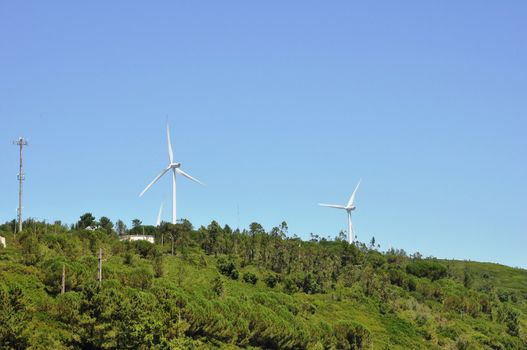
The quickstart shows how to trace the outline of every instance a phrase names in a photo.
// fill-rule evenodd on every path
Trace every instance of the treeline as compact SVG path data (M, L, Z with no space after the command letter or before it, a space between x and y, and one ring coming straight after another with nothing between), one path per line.
M480 346L498 349L521 349L527 346L520 322L525 308L527 293L503 288L495 284L492 278L467 269L460 274L447 262L430 258L424 259L418 254L409 256L402 250L377 251L373 240L369 246L359 243L351 245L342 239L327 240L313 236L308 242L290 236L285 221L267 232L259 223L252 223L246 231L235 230L212 221L207 227L194 228L186 219L175 225L163 223L158 227L144 226L137 219L128 230L121 220L114 225L106 216L97 220L87 212L72 226L26 220L24 231L15 235L13 221L0 226L0 235L7 237L8 249L0 249L0 349L50 348L121 349L219 348L228 345L277 349L357 349L393 345L428 348L454 346L460 349ZM344 311L354 303L367 305L375 317L381 320L393 320L399 327L385 330L382 336L369 329L364 320L360 321L345 312L338 317L329 317L320 306L321 300L330 300L331 306ZM145 241L121 242L118 233L154 235L155 245ZM104 253L101 284L97 279L98 253L101 248ZM62 275L65 275L65 292L62 293Z

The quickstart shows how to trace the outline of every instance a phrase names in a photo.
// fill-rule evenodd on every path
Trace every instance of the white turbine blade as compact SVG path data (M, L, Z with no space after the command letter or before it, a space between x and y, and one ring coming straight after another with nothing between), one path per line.
M163 209L163 203L162 201L158 214L156 224L156 226L160 226L161 222L162 213Z
M178 168L175 168L176 172L202 185L206 185L205 184L193 177L188 174L182 170Z
M170 170L170 166L169 166L160 173L145 189L140 193L139 197L140 197L156 182L169 170Z
M347 207L349 207L353 206L354 201L357 189L358 189L361 182L361 180L359 180L359 181L351 196L347 205Z
M172 165L173 162L173 152L171 143L170 132L168 122L167 124L167 141L169 157L169 160Z
M346 207L342 205L339 205L327 204L320 203L318 204L319 206L328 207L340 209L346 209Z

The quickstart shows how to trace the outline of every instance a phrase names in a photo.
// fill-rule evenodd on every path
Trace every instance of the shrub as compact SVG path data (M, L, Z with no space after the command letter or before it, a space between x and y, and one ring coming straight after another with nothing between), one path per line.
M219 296L223 295L224 291L224 284L222 279L221 276L218 276L214 278L211 283L213 292L217 295Z
M350 322L344 321L340 321L335 327L335 334L337 338L337 342L336 347L339 349L358 349L367 348L371 342L371 338L370 333L366 328L359 324L354 324Z
M239 273L236 268L235 264L231 261L227 262L223 259L219 259L218 261L218 265L217 266L220 273L236 281L239 277Z
M301 286L304 293L309 294L321 293L324 292L317 280L313 275L309 273L304 276Z
M160 255L154 258L153 262L154 276L157 278L159 278L163 276L164 272L163 261L163 257Z
M469 349L470 345L470 341L466 336L462 336L458 338L456 342L456 346L458 350L464 350Z
M519 336L519 329L520 329L518 316L519 316L518 312L512 307L510 305L504 304L499 308L497 313L498 321L506 325L507 327L507 331L510 335L515 336Z
M289 294L291 294L299 291L299 289L296 282L293 278L289 277L286 277L284 281L284 285L283 287L285 292Z
M135 241L131 242L131 247L143 258L154 257L160 254L157 247L153 244L147 241L143 240L138 240L140 241Z
M129 286L134 288L147 289L152 285L153 273L150 269L145 266L142 266L131 270L122 277L124 283Z
M409 291L416 291L417 285L417 283L415 277L411 276L405 282L406 289Z
M22 242L22 249L21 249L23 257L24 263L27 265L35 265L41 261L44 255L42 248L35 234L30 233L22 236L18 239Z
M256 275L254 273L248 272L243 274L243 281L247 283L255 285L256 284L258 279Z
M385 264L386 262L386 258L381 254L377 252L370 252L372 253L368 254L367 259L368 261L373 267L378 268Z
M444 277L447 275L447 268L443 265L437 262L429 260L419 260L411 262L406 266L406 271L411 274L418 277L425 277L430 279L434 281Z
M398 269L389 269L388 271L388 275L391 283L398 286L402 287L404 285L405 279L405 273L402 271Z
M274 288L277 284L279 281L278 276L271 274L267 276L266 276L264 280L265 284L270 288Z
M123 262L125 265L129 265L129 266L133 265L133 254L130 252L126 252L124 255Z

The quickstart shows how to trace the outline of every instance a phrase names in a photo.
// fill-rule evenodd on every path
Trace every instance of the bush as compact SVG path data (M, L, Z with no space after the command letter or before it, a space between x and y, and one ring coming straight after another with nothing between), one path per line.
M320 285L317 280L313 275L309 273L304 276L301 286L304 293L308 294L323 293L324 291Z
M378 268L382 266L386 263L386 258L381 254L377 252L370 252L367 257L368 262L375 268Z
M255 285L256 284L258 279L256 275L254 273L248 272L243 274L243 281L247 283Z
M299 291L299 289L296 282L293 278L289 277L286 277L284 281L284 291L289 294L291 294Z
M219 259L218 262L218 266L217 266L220 273L234 280L238 280L239 276L239 273L236 268L235 264L231 261L227 262L223 259Z
M134 241L130 243L130 245L142 258L146 258L150 257L153 258L159 255L160 255L157 246L147 241L143 240L138 240L140 241Z
M154 276L157 278L159 278L163 276L164 272L163 261L163 257L160 255L154 258L153 262Z
M443 265L437 262L429 260L417 260L419 261L414 261L408 264L406 268L406 271L411 274L418 277L425 277L430 279L434 281L447 276L447 268Z
M404 285L406 276L404 272L398 269L388 269L388 274L391 284L396 285L401 287Z
M466 336L462 336L458 338L456 342L456 346L458 350L464 350L469 349L470 345L470 341Z
M416 291L417 285L416 278L412 276L405 281L405 286L407 290L413 292L411 291Z
M46 287L47 292L51 294L57 294L61 291L62 269L64 265L66 278L65 282L66 291L77 290L77 291L82 290L85 284L92 279L96 274L97 260L93 257L87 257L79 261L67 261L64 257L59 256L43 261L40 266L42 273L41 278Z
M497 313L498 321L506 325L507 327L507 331L510 335L515 336L519 336L520 325L519 324L519 314L512 306L505 304L499 308Z
M270 288L274 288L277 284L279 281L278 276L271 274L267 276L266 276L264 280L265 284Z
M500 289L498 289L497 292L497 296L500 301L503 302L512 301L510 302L516 303L518 300L518 298L514 292L506 290Z
M336 347L339 349L358 349L367 348L371 342L371 338L370 333L366 328L361 325L345 321L340 321L335 327L335 335L337 338L337 342Z
M145 266L140 266L142 267L135 268L127 273L122 277L124 283L129 286L134 288L147 289L152 286L153 277L153 273L150 269Z
M30 233L25 235L23 234L19 239L22 243L22 249L21 249L25 265L35 265L41 261L44 255L42 248L35 234Z
M123 262L125 265L129 265L129 266L133 265L133 254L129 252L126 252L124 255Z
M219 296L223 295L224 291L224 284L222 279L221 276L218 276L214 278L211 283L213 292L217 295Z

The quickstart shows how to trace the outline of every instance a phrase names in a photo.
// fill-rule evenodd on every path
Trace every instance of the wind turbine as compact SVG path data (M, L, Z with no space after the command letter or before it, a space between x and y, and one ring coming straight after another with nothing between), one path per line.
M163 201L160 206L160 207L157 218L156 222L156 226L159 227L161 223L162 212L163 210L163 203L164 205Z
M167 141L168 147L169 163L167 167L161 171L161 173L140 193L139 198L155 183L166 173L172 169L172 224L176 224L176 174L180 174L187 178L200 184L204 185L203 183L180 169L182 163L174 162L173 154L168 123L167 124Z
M342 205L326 204L319 203L320 206L346 210L346 211L348 215L348 241L351 245L352 244L354 239L353 237L352 220L351 212L357 208L354 205L354 201L357 190L360 184L361 180L360 179L354 190L346 206Z

